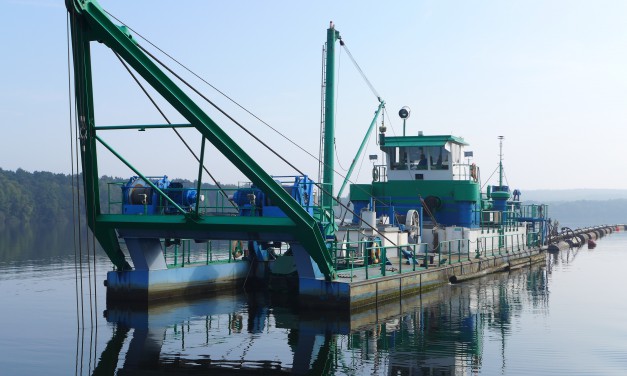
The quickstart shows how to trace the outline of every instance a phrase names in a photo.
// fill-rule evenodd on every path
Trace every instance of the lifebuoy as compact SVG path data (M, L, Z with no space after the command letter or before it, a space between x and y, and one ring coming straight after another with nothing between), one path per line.
M374 167L372 171L372 177L375 182L379 181L379 172L378 168Z
M244 250L243 249L243 244L241 240L236 240L238 241L233 240L231 244L231 250L233 258L237 258L241 256L242 256Z
M472 163L470 166L470 175L472 179L473 179L476 183L478 179L477 174L477 167L475 163Z
M370 242L370 250L369 259L371 264L378 264L380 261L381 256L381 252L380 248L376 242L372 242L371 244Z

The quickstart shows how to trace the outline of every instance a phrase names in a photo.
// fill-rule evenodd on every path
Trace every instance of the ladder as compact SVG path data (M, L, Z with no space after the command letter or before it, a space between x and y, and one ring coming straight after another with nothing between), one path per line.
M321 89L321 107L320 130L319 151L318 182L322 182L323 177L324 161L324 150L325 128L325 111L326 103L325 99L326 79L326 42L322 49L322 66ZM319 192L317 196L319 200L322 196L322 192Z

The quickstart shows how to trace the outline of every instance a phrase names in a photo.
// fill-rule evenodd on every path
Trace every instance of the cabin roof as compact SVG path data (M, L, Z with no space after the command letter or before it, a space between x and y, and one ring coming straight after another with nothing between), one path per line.
M451 142L462 145L468 145L463 138L450 135L423 135L421 136L399 136L385 137L385 141L383 147L405 147L410 146L427 147L432 146L439 147L444 146L447 142Z

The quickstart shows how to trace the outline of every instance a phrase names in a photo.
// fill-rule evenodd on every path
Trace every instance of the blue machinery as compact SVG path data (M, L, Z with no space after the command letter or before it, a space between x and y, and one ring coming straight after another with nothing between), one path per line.
M178 212L177 208L167 200L160 197L157 191L152 188L148 183L137 176L132 176L127 183L122 186L122 213L131 215L136 214L157 215L155 214L175 214ZM169 181L166 175L162 177L148 177L153 184L167 195L174 203L188 212L192 212L197 200L197 190L190 188L184 188L182 183Z

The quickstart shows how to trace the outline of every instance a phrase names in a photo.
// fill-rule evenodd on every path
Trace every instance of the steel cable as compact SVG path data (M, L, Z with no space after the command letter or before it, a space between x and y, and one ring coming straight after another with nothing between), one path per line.
M213 102L185 80L179 75L148 51L144 49L140 44L138 47L154 60L202 98L206 101L250 136L267 149L273 154L289 166L295 171L304 176L305 174L293 164L277 152L262 140L245 127L225 111ZM323 187L321 183L314 183L320 191L328 195L338 204L357 217L361 219L361 217L341 202L325 189ZM396 243L387 237L377 229L364 221L367 226L393 244L396 245Z
M75 240L78 245L78 273L80 296L80 326L84 328L85 323L84 302L84 287L83 283L84 279L83 271L82 228L81 216L80 187L80 174L79 157L80 153L79 148L79 142L73 142L75 155L72 164L76 164L75 174L72 178L73 182L73 186L76 185L76 193L75 197L76 203L75 208L76 218L78 218L78 222L75 222L77 238ZM80 134L79 130L78 113L78 103L74 100L74 115L73 117L76 137ZM80 77L75 78L75 90L77 86L82 89L82 85L83 83ZM72 28L72 40L76 40L76 35ZM76 17L73 13L71 17ZM73 23L77 22L74 18Z
M71 174L70 179L72 187L72 215L74 224L73 229L75 272L75 292L77 316L77 330L75 374L83 374L83 359L85 348L85 337L84 333L85 321L84 283L83 262L83 225L81 219L80 179L79 154L79 142L74 142L74 137L79 135L78 106L77 102L72 100L72 85L71 74L69 30L70 28L69 15L67 19L68 25L67 37L68 49L68 83L70 146L70 156ZM90 310L90 315L93 334L93 327L94 305L91 304L91 278L89 278ZM81 89L85 89L83 80L80 76L75 82L76 86ZM87 266L89 276L91 267L88 261ZM72 30L72 40L75 40L76 36ZM89 355L91 365L91 349ZM87 256L89 259L89 250L87 250ZM77 22L73 18L72 23ZM72 107L74 107L74 111L72 114ZM94 279L95 277L95 266L94 268ZM94 292L96 287L94 283Z
M204 83L241 109L264 125L269 128L281 137L318 162L325 166L327 166L323 161L286 136L278 130L246 108L222 91L210 83L162 49L117 17L105 10L108 15L125 26L134 33L153 47L180 66L185 70ZM388 205L372 196L369 192L359 186L358 189L372 198L376 201L385 206ZM347 177L334 169L334 173L343 178ZM361 70L362 75L371 88L374 89ZM139 43L138 45L144 52L149 53ZM380 102L380 99L375 89L374 91L373 91ZM158 61L154 55L149 54L154 59ZM163 66L165 67L164 63L158 62ZM356 182L348 180L351 184ZM358 66L354 60L351 55L353 62ZM173 73L170 69L166 68Z
M269 150L285 163L300 174L305 175L302 171L277 153L265 143L232 117L196 89L179 75L139 44L137 44L138 47L197 94L210 104L254 139ZM249 114L264 124L291 143L315 159L318 159L303 148L292 141L277 130L232 99L196 74L165 52L151 42L119 19L110 13L105 11L109 15L126 26L140 37L145 40L151 45L205 83L221 94ZM319 190L328 195L337 203L356 217L361 219L361 217L341 202L330 193L324 189L320 183L315 183ZM346 48L348 54L351 59L358 68L362 76L379 101L381 101L378 94L350 53L350 51ZM365 224L375 232L379 234L393 244L396 244L388 238L374 227L367 223ZM334 170L334 172L342 177L343 175Z
M341 63L341 53L338 56L338 69L336 89L335 98L335 108L338 108L339 96L340 81ZM334 136L333 143L335 154L335 158L337 163L342 171L347 171L342 165L338 155L335 137ZM337 123L337 110L333 115L334 119L334 123ZM322 159L318 160L319 164ZM326 81L325 86L326 88ZM341 48L340 51L341 52Z
M125 68L151 102L161 115L168 124L172 124L169 119L140 82L138 79L121 57L115 52L114 53ZM209 171L204 164L202 166L203 170L207 173L210 178L217 187L222 194L232 206L236 209L238 208L233 201L229 200L228 196L222 187L214 177ZM195 153L184 139L180 133L175 127L171 128L188 150L192 154L196 160L200 163L200 159Z
M77 315L77 330L80 326L80 319L79 315L80 311L79 307L78 272L78 265L77 261L78 257L78 252L76 228L76 208L74 200L76 193L74 182L75 171L74 170L74 140L73 121L72 114L73 116L72 105L71 74L70 29L69 12L66 16L67 57L68 83L69 127L70 149L70 157L71 175L70 175L72 191L72 218L73 224L74 260L75 286L76 311Z
M340 44L346 51L350 59L370 89L377 99L379 101L381 101L380 96L361 68L356 61L348 48L343 40L342 41L341 39Z

